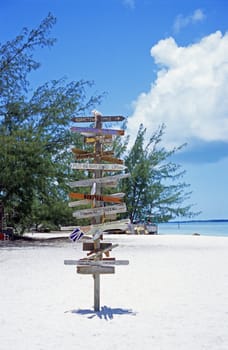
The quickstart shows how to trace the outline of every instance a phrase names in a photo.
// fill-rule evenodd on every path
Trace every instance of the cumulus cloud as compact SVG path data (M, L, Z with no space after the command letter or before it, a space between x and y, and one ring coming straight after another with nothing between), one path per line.
M190 143L191 140L214 141L228 142L228 32L224 35L219 31L203 38L197 43L184 47L179 47L172 37L159 41L156 45L151 48L151 54L158 68L156 80L151 86L150 91L141 93L133 104L134 111L132 115L128 120L128 131L134 141L138 128L140 122L147 128L149 136L164 122L166 126L165 134L163 140L165 146L170 147L176 146L186 142Z
M174 22L173 29L175 33L178 33L181 29L182 28L200 21L203 21L205 18L206 17L204 13L201 9L198 9L194 11L194 13L188 16L184 16L181 14L179 14L176 18Z

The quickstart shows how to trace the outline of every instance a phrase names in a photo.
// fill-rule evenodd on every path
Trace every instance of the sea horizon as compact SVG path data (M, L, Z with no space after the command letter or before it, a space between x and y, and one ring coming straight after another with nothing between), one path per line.
M208 220L195 220L175 221L164 223L158 224L158 234L180 234L184 235L195 234L209 236L228 236L228 219L212 219Z

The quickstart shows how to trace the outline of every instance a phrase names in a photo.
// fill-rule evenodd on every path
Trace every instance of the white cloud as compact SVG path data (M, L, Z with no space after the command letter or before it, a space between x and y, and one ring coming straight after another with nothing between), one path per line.
M193 14L188 16L184 16L181 14L176 17L173 27L174 32L177 33L179 32L181 28L185 27L191 24L193 24L200 21L203 21L205 18L206 17L204 13L201 9L196 9Z
M159 41L156 45L151 48L151 54L158 66L157 78L151 86L150 91L141 93L133 104L134 108L133 114L128 120L128 131L133 142L140 122L147 128L149 136L161 123L165 123L166 127L165 134L163 139L164 145L173 147L196 138L205 141L228 141L228 33L223 36L218 30L217 32L203 38L200 42L184 47L179 47L172 37Z

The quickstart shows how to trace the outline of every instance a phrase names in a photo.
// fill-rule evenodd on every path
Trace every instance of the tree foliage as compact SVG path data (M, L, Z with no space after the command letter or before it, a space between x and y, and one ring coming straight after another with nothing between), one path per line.
M50 13L35 30L23 29L22 33L13 40L8 42L0 47L0 162L2 166L0 174L0 198L8 212L8 224L19 227L22 232L28 225L43 219L48 220L51 216L53 222L57 224L61 221L72 220L70 211L67 207L67 191L66 181L71 175L69 168L70 158L69 145L82 142L78 136L70 132L70 125L72 116L83 112L93 107L95 103L99 103L101 96L94 96L88 97L87 89L91 87L91 82L81 80L69 82L65 79L54 80L44 84L33 91L29 87L29 81L28 77L30 72L39 68L40 64L34 58L34 49L53 45L55 40L50 37L50 30L55 23L55 19Z
M188 192L189 185L182 181L185 171L181 170L181 166L176 164L169 160L172 155L181 149L183 145L168 152L164 147L160 147L165 126L162 124L149 140L149 142L144 146L146 130L141 123L137 136L133 146L127 154L125 158L125 163L131 175L129 179L123 181L122 189L126 194L126 200L129 216L132 221L142 221L149 219L158 222L164 222L176 217L185 216L190 217L194 215L191 209L191 205L185 205L184 202L190 198L191 192Z

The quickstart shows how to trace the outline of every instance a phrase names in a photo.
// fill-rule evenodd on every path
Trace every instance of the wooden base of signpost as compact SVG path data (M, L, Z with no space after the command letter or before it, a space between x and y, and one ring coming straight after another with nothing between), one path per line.
M96 312L100 311L100 275L99 273L95 273L93 276L94 280L94 311Z

